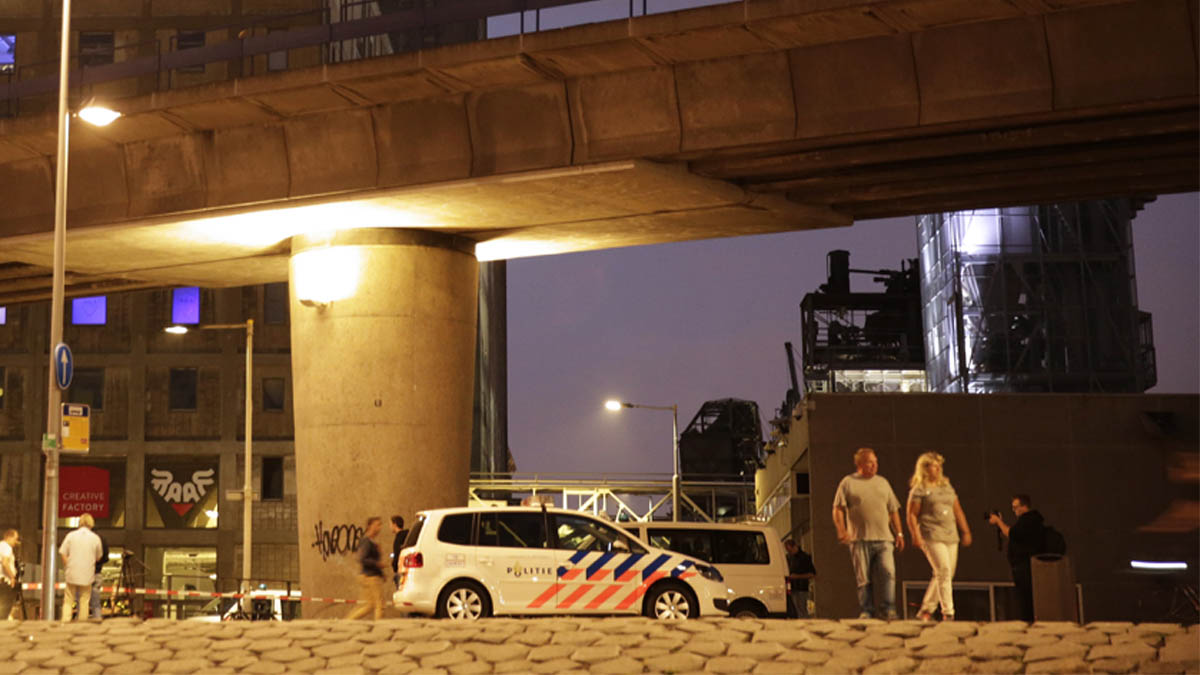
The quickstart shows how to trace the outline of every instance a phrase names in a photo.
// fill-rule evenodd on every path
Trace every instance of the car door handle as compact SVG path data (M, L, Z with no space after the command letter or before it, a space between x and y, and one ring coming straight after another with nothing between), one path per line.
M493 560L490 558L482 557L477 558L477 562L481 565L491 566L493 564Z

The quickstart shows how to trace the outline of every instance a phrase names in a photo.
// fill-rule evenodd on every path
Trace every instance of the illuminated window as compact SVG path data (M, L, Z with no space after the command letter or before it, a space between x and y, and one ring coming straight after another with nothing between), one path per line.
M76 368L73 375L69 392L69 402L89 405L93 410L103 410L104 404L104 368Z
M0 73L10 73L14 70L15 64L15 50L16 36L13 34L0 34Z
M0 306L0 325L6 325L6 306Z
M197 410L197 368L171 368L169 376L169 410Z
M104 325L106 321L107 309L106 296L93 296L72 299L72 325Z
M172 324L198 324L200 316L200 291L198 287L183 287L172 289Z
M267 377L262 379L262 396L263 394L262 407L263 411L283 411L285 408L285 378Z

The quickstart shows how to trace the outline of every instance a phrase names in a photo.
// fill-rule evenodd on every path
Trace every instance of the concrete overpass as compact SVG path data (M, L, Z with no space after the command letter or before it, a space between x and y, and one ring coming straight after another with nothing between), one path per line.
M742 2L240 79L117 101L125 117L105 130L73 129L67 260L69 293L84 294L169 284L241 285L290 279L297 465L300 481L301 578L307 592L328 596L348 592L349 579L303 545L314 526L458 503L465 493L470 439L476 260L852 224L852 220L959 208L1198 189L1197 0L1073 1L750 0ZM54 125L52 115L0 121L0 304L47 298L51 255Z

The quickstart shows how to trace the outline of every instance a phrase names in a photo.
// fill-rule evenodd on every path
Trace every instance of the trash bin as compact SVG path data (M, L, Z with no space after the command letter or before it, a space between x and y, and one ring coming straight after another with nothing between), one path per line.
M1031 558L1031 571L1035 621L1067 621L1078 622L1076 590L1074 576L1067 556L1054 554L1039 554Z

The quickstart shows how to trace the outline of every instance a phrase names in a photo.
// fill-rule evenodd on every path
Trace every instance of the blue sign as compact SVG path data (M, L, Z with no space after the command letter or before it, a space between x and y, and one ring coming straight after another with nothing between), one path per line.
M69 347L64 343L60 343L56 345L53 353L56 383L59 388L63 390L67 389L70 385L73 377L73 356Z

